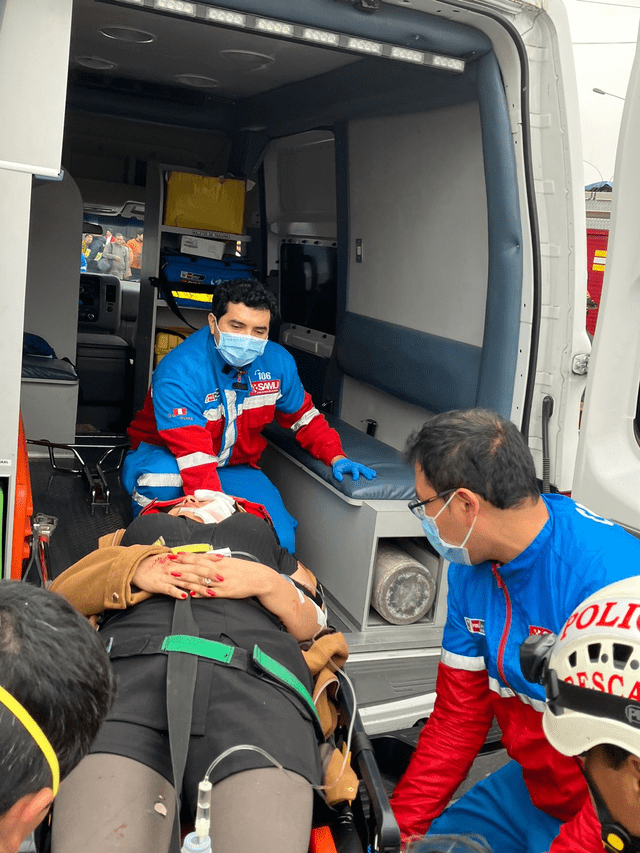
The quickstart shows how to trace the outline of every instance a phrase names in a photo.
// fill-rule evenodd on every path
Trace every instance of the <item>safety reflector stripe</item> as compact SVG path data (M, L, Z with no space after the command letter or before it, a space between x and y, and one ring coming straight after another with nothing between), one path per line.
M217 463L218 459L215 455L208 454L201 452L195 452L181 457L177 457L176 460L180 471L207 464Z
M182 487L182 477L178 474L167 474L147 473L139 476L137 480L137 485L141 487L143 486L156 487Z
M279 398L280 395L276 393L270 394L262 394L249 397L245 399L242 405L243 410L259 408L270 406L274 406Z
M481 671L486 669L484 658L482 656L474 657L462 656L443 649L441 655L441 661L448 666L454 668L469 671Z
M222 419L223 415L223 409L220 405L215 408L205 410L203 413L204 416L207 421L214 421Z
M147 498L142 495L135 489L134 489L131 496L133 501L134 501L143 508L152 502L151 499Z
M489 680L489 688L503 698L511 698L516 697L525 704L530 705L533 709L542 713L545 709L545 702L534 698L522 693L516 693L509 688L502 686L497 679L490 677Z
M291 425L290 429L294 432L296 432L303 427L309 424L313 418L320 414L317 408L313 407L303 415L298 421Z

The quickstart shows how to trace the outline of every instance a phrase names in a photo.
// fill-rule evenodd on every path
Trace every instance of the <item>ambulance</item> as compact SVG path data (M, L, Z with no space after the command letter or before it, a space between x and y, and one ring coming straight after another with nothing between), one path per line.
M87 431L116 446L145 393L161 350L206 322L207 308L184 304L175 317L158 283L176 263L180 271L171 292L183 294L215 264L243 264L278 294L281 318L271 334L292 352L304 383L343 440L347 455L379 471L375 482L337 484L275 428L261 464L298 520L297 553L324 584L333 622L349 639L351 673L364 723L371 734L412 726L431 712L446 606L446 565L428 546L406 503L414 497L412 476L401 455L408 435L431 413L480 405L511 419L525 434L545 489L566 492L635 532L640 526L638 415L639 241L632 236L640 171L633 148L640 121L635 71L625 109L606 280L593 355L585 327L586 279L585 215L577 92L566 9L556 0L79 0L5 0L0 10L0 251L4 412L0 424L0 480L3 498L3 572L9 577L15 543L19 412L28 439L82 448ZM175 175L242 189L230 219L169 220L168 189ZM79 267L88 242L110 233L134 237L144 231L141 278ZM85 554L95 546L95 526L115 524L115 515L85 503L80 513L71 502L58 514L53 543L81 521ZM25 363L39 357L28 334L46 342L64 375L25 375ZM30 462L39 464L44 445L29 444Z

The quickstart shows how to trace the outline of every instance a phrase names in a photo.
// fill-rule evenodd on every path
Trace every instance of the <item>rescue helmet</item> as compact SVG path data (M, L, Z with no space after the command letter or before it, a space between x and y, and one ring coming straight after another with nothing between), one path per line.
M528 637L520 648L521 669L527 679L544 685L547 702L543 717L543 729L551 745L564 755L577 756L599 744L614 744L636 756L640 756L640 575L615 582L591 595L575 609L557 636L547 635Z

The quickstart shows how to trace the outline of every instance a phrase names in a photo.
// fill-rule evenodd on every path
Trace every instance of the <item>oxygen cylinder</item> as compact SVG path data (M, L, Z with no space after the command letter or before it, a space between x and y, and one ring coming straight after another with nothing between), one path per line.
M387 621L396 625L410 624L420 619L432 606L436 591L436 582L429 569L420 563L396 545L380 541L374 571L371 602L374 609Z

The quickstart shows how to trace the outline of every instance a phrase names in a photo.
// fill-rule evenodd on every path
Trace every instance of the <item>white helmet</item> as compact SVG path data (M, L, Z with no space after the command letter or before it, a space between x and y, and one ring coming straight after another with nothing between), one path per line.
M622 580L603 588L585 600L573 612L557 637L550 635L528 638L521 648L521 665L526 678L544 684L548 703L543 718L543 728L550 743L560 752L569 756L579 755L596 745L607 743L616 745L640 757L640 576Z

